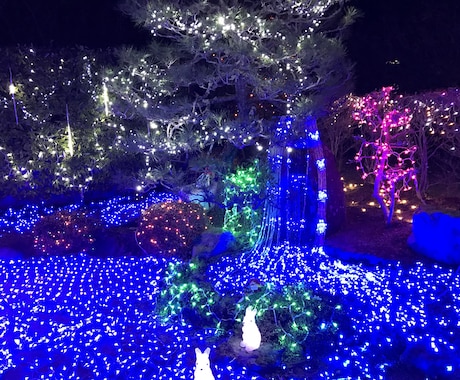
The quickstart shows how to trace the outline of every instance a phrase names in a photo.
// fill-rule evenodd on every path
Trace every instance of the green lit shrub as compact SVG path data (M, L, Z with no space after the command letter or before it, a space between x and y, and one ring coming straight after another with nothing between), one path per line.
M65 210L61 210L49 215L42 216L35 225L32 232L34 240L34 248L37 255L49 255L72 254L91 251L94 237L101 228L101 224L100 219L89 215L84 211L79 210L70 212Z
M258 311L256 319L264 341L269 343L281 352L285 363L294 365L305 358L307 353L318 357L326 354L345 316L341 306L335 298L328 294L321 294L313 291L302 283L277 287L268 283L255 292L248 293L236 304L237 321L242 322L246 307L251 306Z
M248 289L245 294L220 295L206 280L204 273L200 268L200 261L187 263L170 263L166 271L162 289L155 298L155 309L152 314L164 324L182 323L191 325L198 329L214 330L213 338L209 338L217 347L216 356L233 356L243 364L247 357L240 347L242 336L242 324L246 307L251 306L257 310L256 322L262 335L262 346L256 353L256 363L272 374L279 372L287 376L287 371L294 372L301 368L308 368L307 372L300 374L301 377L323 365L324 360L330 352L332 345L338 342L338 332L347 332L349 324L348 318L337 299L329 294L316 292L302 284L286 285L282 287L266 284L255 291Z
M264 172L259 160L255 160L252 165L237 168L235 172L228 175L224 178L224 204L226 209L224 219L223 230L231 232L235 237L238 244L243 248L251 248L256 243L258 236L262 218L263 183L265 178Z
M171 262L168 265L163 282L163 288L157 297L154 315L159 316L160 320L163 324L170 324L178 322L195 323L202 327L210 327L219 325L219 321L215 312L216 305L220 298L220 296L212 287L209 283L200 279L199 274L198 265L196 262L182 263L175 263Z
M189 259L191 256L193 245L198 238L207 228L209 220L206 216L203 208L199 204L177 201L179 202L166 202L155 204L144 211L136 233L136 237L139 245L146 253L168 258L173 257L184 259Z

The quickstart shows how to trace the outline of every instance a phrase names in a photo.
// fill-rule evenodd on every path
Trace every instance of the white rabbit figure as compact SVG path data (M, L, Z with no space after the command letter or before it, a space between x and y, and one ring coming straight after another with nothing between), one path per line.
M194 380L215 380L215 378L210 367L210 362L209 358L210 348L208 347L202 353L199 348L195 348L196 358L196 364L194 374Z
M255 350L259 348L261 343L261 334L257 325L255 321L255 318L257 311L250 306L246 307L246 312L243 321L242 331L243 331L242 337L243 339L240 345L241 347L245 348L246 352L250 352Z

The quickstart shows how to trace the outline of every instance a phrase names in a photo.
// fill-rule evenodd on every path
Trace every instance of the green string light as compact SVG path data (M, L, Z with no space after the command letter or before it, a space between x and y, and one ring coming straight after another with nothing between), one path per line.
M223 229L232 233L235 237L237 241L242 247L249 248L253 247L257 240L261 223L261 210L257 209L256 200L259 199L262 192L262 176L259 160L255 160L250 166L237 168L235 172L228 175L224 178L225 189L224 190L224 202L226 209L224 220Z
M293 367L310 355L312 347L325 347L333 342L340 326L346 325L346 316L342 308L331 295L315 293L304 284L287 285L282 287L269 283L263 285L256 291L247 290L244 294L219 294L204 278L200 263L196 262L187 263L177 262L170 264L165 274L164 289L157 295L153 315L158 315L162 323L166 325L176 323L192 323L206 329L214 330L216 339L220 336L226 336L229 342L233 339L242 339L242 322L246 308L250 306L257 310L256 320L262 336L262 343L270 347L274 356L281 355L282 362ZM313 360L320 361L322 353L318 351ZM233 350L230 342L229 347L221 349Z

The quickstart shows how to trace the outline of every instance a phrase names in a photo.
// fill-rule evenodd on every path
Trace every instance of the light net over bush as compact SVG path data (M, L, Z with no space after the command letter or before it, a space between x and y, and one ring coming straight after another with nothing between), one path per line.
M207 229L209 219L205 214L204 209L200 205L193 203L180 202L165 202L153 205L144 211L136 234L137 240L141 248L147 253L167 257L177 257L183 259L188 259L191 255L193 245L203 231Z
M89 251L94 241L94 236L101 227L100 219L88 215L83 211L75 211L71 212L63 210L49 215L42 216L33 228L34 246L37 254L42 255L74 254Z

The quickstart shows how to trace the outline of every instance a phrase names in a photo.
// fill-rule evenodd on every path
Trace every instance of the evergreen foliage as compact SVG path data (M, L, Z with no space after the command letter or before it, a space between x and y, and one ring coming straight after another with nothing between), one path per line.
M139 246L147 253L168 258L175 257L184 259L191 258L192 248L201 233L206 230L209 221L204 212L203 208L198 204L178 201L180 202L165 202L152 205L146 210L143 213L136 235Z
M115 132L106 121L101 97L102 85L98 72L102 65L102 57L109 55L81 48L54 51L21 47L16 50L12 49L2 51L0 61L4 69L0 71L1 84L10 85L0 87L0 94L2 129L8 132L0 134L0 151L4 154L0 167L2 193L11 195L20 192L23 197L26 193L58 193L70 190L86 191L108 161L115 143Z
M283 1L250 2L237 0L227 2L174 0L170 1L126 1L121 7L135 22L151 31L152 39L150 46L144 51L127 50L120 52L120 67L107 73L106 85L113 96L113 112L129 126L130 145L144 153L147 166L154 168L160 163L171 162L173 168L189 159L195 152L214 148L216 144L231 143L240 148L273 137L273 129L279 116L287 115L300 116L316 113L333 99L344 93L351 80L351 68L340 40L342 30L349 25L353 11L344 7L342 1L328 0L315 0L305 4L291 0ZM145 174L147 182L153 175L151 168Z
M262 206L265 195L265 186L267 182L267 170L263 170L259 160L255 160L252 165L248 165L245 167L238 167L235 172L227 175L224 179L224 200L225 212L223 229L231 232L239 244L243 248L252 248L257 239L262 219Z

